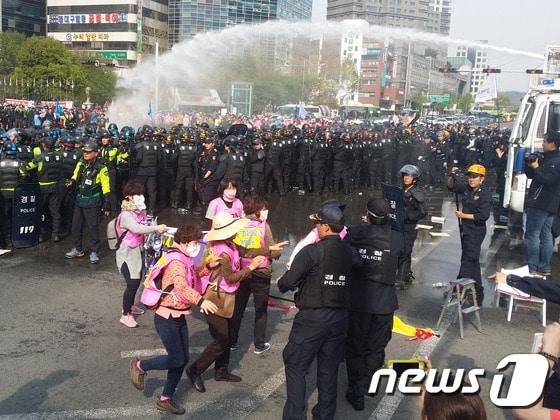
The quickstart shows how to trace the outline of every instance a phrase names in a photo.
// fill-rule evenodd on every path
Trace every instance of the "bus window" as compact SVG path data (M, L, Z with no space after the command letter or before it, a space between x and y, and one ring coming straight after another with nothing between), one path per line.
M549 111L548 132L560 132L560 103L550 103Z
M539 139L543 138L546 131L546 124L547 120L546 115L546 107L543 107L539 120L539 124L538 124L536 137Z

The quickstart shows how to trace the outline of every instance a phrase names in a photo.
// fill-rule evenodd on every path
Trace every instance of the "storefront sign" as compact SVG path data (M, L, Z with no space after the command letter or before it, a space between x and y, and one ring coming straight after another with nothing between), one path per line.
M96 57L106 59L123 59L127 60L127 52L125 51L96 51L95 54Z
M66 41L74 42L85 41L106 41L110 40L110 33L101 33L90 32L86 33L66 33Z
M120 23L124 23L128 21L128 13L97 13L95 14L82 14L60 15L48 15L48 24L101 24Z

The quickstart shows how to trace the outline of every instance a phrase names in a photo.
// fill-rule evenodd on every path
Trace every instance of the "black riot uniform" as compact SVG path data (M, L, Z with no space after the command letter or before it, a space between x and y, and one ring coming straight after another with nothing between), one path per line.
M311 190L312 183L311 182L311 158L312 150L314 147L314 140L310 137L307 136L297 142L296 149L296 154L295 158L297 163L296 176L296 184L301 191L307 191Z
M382 151L383 146L379 138L379 134L375 133L372 140L366 147L366 151L368 158L368 172L369 180L368 185L370 190L375 189L379 189L381 186L382 172L383 168L382 163L383 156Z
M381 184L390 184L392 176L394 163L393 163L395 154L394 151L395 146L395 142L393 138L389 133L385 133L382 139L380 140L381 144L381 180L380 178Z
M170 203L176 206L176 201L174 197L176 172L177 168L177 151L171 137L170 138L161 143L160 153L158 165L158 178L159 192L158 197L161 205L165 207Z
M160 146L147 137L134 148L134 156L135 179L144 185L147 194L148 208L148 214L154 214L157 201L157 175Z
M74 143L72 142L68 144L68 148L63 149L60 153L62 157L61 177L64 182L59 183L59 189L61 197L61 228L70 231L75 198L75 194L72 188L66 187L65 183L71 180L75 168L82 156L82 150L74 148Z
M348 382L347 400L358 410L363 409L363 398L367 392L373 373L383 365L385 357L385 348L392 336L393 314L398 308L395 284L399 246L400 242L391 228L388 217L389 207L386 201L381 198L368 202L368 210L372 209L371 202L381 203L384 211L374 210L379 217L369 216L370 223L349 228L345 240L354 250L350 304L348 335L346 347L346 359Z
M14 189L23 181L24 175L23 170L25 163L18 160L16 151L14 150L8 154L0 155L0 243L0 247L4 247L11 244L11 229Z
M54 139L50 138L43 138L43 152L28 164L27 169L30 171L36 171L37 177L39 182L41 195L41 207L43 215L46 216L48 211L52 225L52 236L55 241L60 240L61 214L61 197L60 184L63 179L62 174L63 158L61 154L52 150L54 143Z
M320 195L324 190L327 165L329 161L331 152L331 148L323 132L318 137L311 152L311 173L313 185L313 192Z
M348 287L350 279L352 260L352 249L342 242L338 235L329 235L315 244L306 246L297 254L290 269L277 283L281 292L298 289L295 299L299 311L295 317L289 339L283 353L286 374L287 398L283 412L283 419L303 419L307 401L305 377L313 361L317 356L317 375L318 403L312 410L313 417L317 419L334 419L336 408L338 367L344 356L344 344L347 328Z
M267 192L271 192L275 183L280 195L285 195L285 190L282 177L282 158L283 144L281 140L277 138L275 138L268 141L268 143L265 149L266 157L265 156L264 189Z
M193 204L193 188L197 171L197 164L198 150L196 144L192 141L181 143L177 148L177 170L175 194L175 207L179 206L184 194L186 197L186 202L185 207L190 208Z
M442 187L448 160L448 148L445 140L440 138L432 146L432 166L431 171L433 182L433 186L437 188L441 188Z
M353 145L350 140L345 141L337 140L333 143L333 169L332 169L334 193L339 191L340 182L342 182L343 193L348 194L350 189L350 180L351 168L353 157Z
M216 198L219 181L215 175L218 163L218 153L214 147L208 149L203 147L197 159L197 167L198 171L197 182L197 188L198 196L202 206L206 207L210 201Z
M249 157L249 168L250 186L250 190L251 194L256 194L260 195L264 193L263 188L264 184L265 152L262 146L262 143L260 139L255 139L253 142L253 149L251 149L248 155Z
M492 203L491 193L483 184L473 191L465 182L455 181L450 177L448 185L453 192L459 195L461 199L461 209L465 214L474 214L474 220L462 219L462 245L461 266L457 278L470 278L476 280L476 290L478 305L481 306L483 301L484 291L481 278L480 258L481 246L486 234L486 221L489 219Z
M400 286L411 283L414 278L411 269L413 247L417 236L417 223L427 215L425 207L425 195L421 188L414 184L404 188L403 195L404 213L403 236L403 252L399 255L398 264L398 275L397 280Z

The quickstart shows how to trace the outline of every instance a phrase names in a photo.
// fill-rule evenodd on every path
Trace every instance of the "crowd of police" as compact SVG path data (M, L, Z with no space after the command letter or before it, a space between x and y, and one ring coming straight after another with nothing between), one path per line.
M487 167L494 167L500 176L505 170L505 147L508 134L502 130L459 125L439 126L350 125L312 121L301 126L281 125L257 129L234 123L227 131L221 127L211 128L206 124L190 127L179 125L166 129L145 125L136 129L126 126L119 129L113 122L105 128L93 123L71 130L48 126L38 129L12 129L5 133L0 155L0 184L3 239L9 244L10 218L14 188L21 183L38 182L40 186L42 210L48 216L52 240L58 241L64 231L69 230L76 199L80 199L82 208L97 208L114 216L118 211L122 186L129 179L136 179L145 185L149 215L165 207L192 209L205 206L218 195L218 185L222 179L235 180L241 198L248 193L264 194L274 192L282 196L295 189L301 194L331 192L351 193L360 189L378 190L382 184L396 184L400 167L408 163L415 164L421 172L424 185L438 189L445 186L446 171L452 167L466 168L470 163L480 163ZM85 149L94 151L95 171L85 171Z

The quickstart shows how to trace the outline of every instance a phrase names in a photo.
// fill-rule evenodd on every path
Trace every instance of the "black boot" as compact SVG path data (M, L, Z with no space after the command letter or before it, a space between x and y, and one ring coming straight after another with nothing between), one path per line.
M216 381L237 382L241 382L242 378L229 372L228 372L227 368L220 368L215 370L215 379Z

